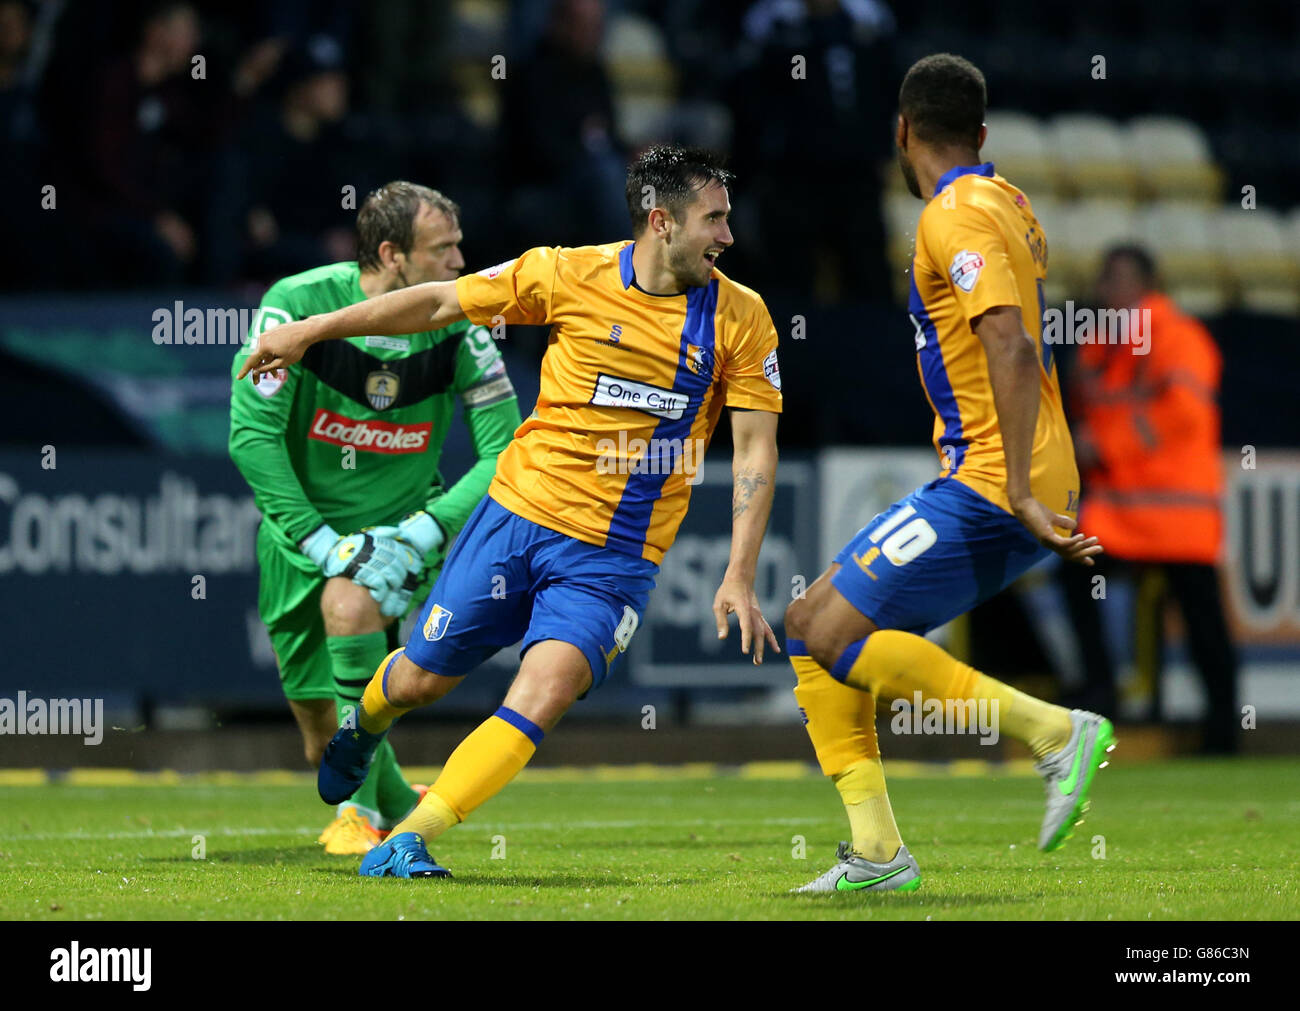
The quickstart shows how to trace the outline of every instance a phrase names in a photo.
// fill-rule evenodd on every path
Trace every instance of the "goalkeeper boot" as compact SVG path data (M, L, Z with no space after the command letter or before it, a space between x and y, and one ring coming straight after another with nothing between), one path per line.
M909 892L919 888L921 881L919 866L905 846L900 846L893 859L886 863L878 863L868 860L850 849L849 844L841 841L837 850L837 862L832 868L805 886L791 890L800 893L817 893L843 891L895 891Z
M358 725L340 727L328 744L324 752L318 772L318 794L327 804L340 804L352 796L365 781L375 752L387 733L371 734Z
M429 853L421 836L414 832L404 832L395 836L391 836L366 854L360 866L359 874L363 876L408 878L427 877L451 877L450 871L438 865Z
M1065 747L1035 764L1035 770L1044 778L1046 791L1046 810L1039 836L1038 849L1049 852L1059 849L1073 834L1074 828L1081 823L1090 804L1088 795L1095 773L1109 764L1106 755L1116 747L1113 726L1109 720L1095 713L1075 709L1070 712L1073 733Z
M348 806L325 830L317 841L324 844L326 853L334 855L365 855L382 840L384 833L374 827L367 816L361 813L354 807Z

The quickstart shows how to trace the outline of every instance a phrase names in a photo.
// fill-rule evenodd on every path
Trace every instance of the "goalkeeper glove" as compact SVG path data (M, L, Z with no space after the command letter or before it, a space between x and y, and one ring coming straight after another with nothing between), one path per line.
M419 587L425 556L445 544L445 535L436 521L428 512L421 510L407 516L396 526L380 526L367 529L372 536L390 541L407 554L404 578L400 583L393 583L388 595L376 598L380 604L381 613L387 616L400 616L405 613L413 591Z
M407 572L402 585L389 589L382 597L378 598L381 614L387 617L402 617L408 608L413 592L419 585L419 569L414 572Z
M364 531L341 538L326 524L301 543L302 552L319 566L327 578L342 576L368 589L375 600L381 603L388 592L404 583L413 558L413 550L389 537L379 536L370 531Z
M441 548L445 542L445 536L440 526L431 514L421 509L405 517L396 527L388 526L372 528L375 534L393 538L410 546L419 554L421 560L432 551Z
M317 566L323 568L331 550L340 539L339 535L327 524L323 524L299 544L300 550Z

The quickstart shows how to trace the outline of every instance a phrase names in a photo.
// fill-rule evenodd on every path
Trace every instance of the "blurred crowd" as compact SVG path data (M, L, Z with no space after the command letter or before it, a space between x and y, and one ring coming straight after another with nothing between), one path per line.
M1299 200L1300 114L1291 98L1300 86L1300 6L1289 0L1093 1L1086 5L1044 5L1038 0L1002 0L996 5L957 5L935 0L558 0L0 0L0 181L7 196L0 287L16 290L118 289L181 284L254 287L287 273L352 255L354 211L368 190L402 176L443 190L462 206L468 264L490 263L531 245L607 242L626 235L622 169L636 149L659 139L725 149L739 178L732 194L737 243L722 267L770 297L813 297L819 305L891 301L879 196L892 156L892 120L901 72L924 52L952 49L974 60L987 74L992 106L1044 116L1084 109L1121 120L1150 112L1186 117L1206 130L1230 195L1250 184L1271 207Z
M713 131L689 114L667 122L659 139L705 142L728 148L741 182L735 197L745 236L729 266L751 285L823 295L887 298L878 172L889 155L896 75L890 49L895 23L888 7L874 0L634 3L593 0L528 0L492 5L505 15L500 69L484 51L468 67L496 89L492 121L471 115L465 99L464 5L420 0L100 3L71 0L1 0L0 5L0 129L6 150L2 180L12 197L3 286L15 290L250 285L353 255L355 210L368 190L401 176L442 189L461 204L470 266L531 245L612 241L627 234L623 168L637 143L622 135L604 44L611 16L626 11L656 24L675 72L676 99L686 109L695 98L724 108L725 128ZM791 72L797 54L809 69Z

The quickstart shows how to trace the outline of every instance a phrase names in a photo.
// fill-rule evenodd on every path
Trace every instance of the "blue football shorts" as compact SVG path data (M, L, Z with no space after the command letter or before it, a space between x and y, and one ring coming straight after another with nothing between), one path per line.
M659 566L642 558L586 543L526 520L485 496L457 538L406 645L406 656L425 670L448 677L465 676L503 647L522 641L520 659L533 644L549 638L569 643L581 650L590 664L594 688L602 684L629 643L643 615Z
M833 560L843 566L832 578L832 584L855 607L880 629L895 629L923 634L966 612L997 593L1049 554L1015 517L955 479L939 478L919 488L874 517Z

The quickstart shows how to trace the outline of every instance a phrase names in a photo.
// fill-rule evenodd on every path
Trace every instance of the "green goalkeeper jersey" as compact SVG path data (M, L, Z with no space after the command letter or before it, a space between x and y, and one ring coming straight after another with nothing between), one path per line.
M498 348L486 328L463 321L437 331L400 336L366 336L313 345L299 363L254 382L248 379L232 383L230 456L253 489L255 501L276 541L296 553L301 541L326 522L342 535L370 525L395 523L413 510L428 509L450 542L485 495L501 450L508 444L520 422L517 399ZM314 269L278 281L266 292L252 326L251 338L279 324L330 311L364 300L357 263L343 262ZM478 459L475 465L448 490L439 472L440 452L460 401ZM256 342L250 339L235 355L232 378Z

